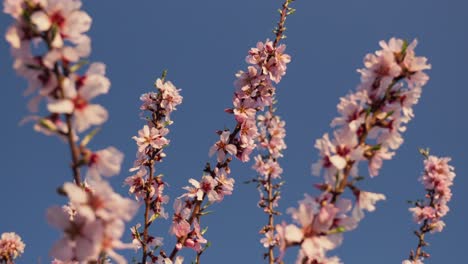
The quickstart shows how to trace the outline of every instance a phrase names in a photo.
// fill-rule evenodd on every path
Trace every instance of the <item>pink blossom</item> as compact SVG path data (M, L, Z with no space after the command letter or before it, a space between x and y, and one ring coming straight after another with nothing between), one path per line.
M234 98L233 102L234 108L233 110L236 120L241 123L247 120L252 120L254 119L257 112L255 108L257 103L253 100L249 98L243 99Z
M253 66L249 66L247 69L247 72L239 71L236 75L237 78L234 84L237 89L236 90L235 94L237 98L241 99L254 98L258 96L258 90L256 89L265 78L264 76L258 75L259 72L257 68Z
M338 111L342 116L334 118L331 124L332 127L346 125L353 131L357 131L361 125L365 122L365 115L363 115L364 108L366 107L370 100L369 99L366 90L355 93L352 93L345 97L340 98L340 102L337 107Z
M124 183L130 187L128 192L134 194L137 201L141 199L143 201L146 196L145 184L145 180L144 178L147 174L147 173L146 169L142 168L140 168L137 172L137 173L133 175L126 178L124 182Z
M174 202L174 211L173 222L170 230L171 234L173 234L178 238L186 236L190 231L190 225L187 220L189 218L190 214L190 209L184 206L184 202L180 199L176 199Z
M265 233L265 237L263 237L260 241L263 245L266 248L270 248L268 247L273 246L277 244L277 240L273 231L271 230Z
M79 133L87 129L92 125L99 125L106 121L108 117L107 111L101 106L97 104L90 104L90 100L97 96L108 92L110 85L108 79L101 75L92 73L92 68L91 66L87 76L78 80L84 80L77 83L73 80L66 78L62 81L62 87L65 99L55 100L48 104L48 110L53 113L61 113L74 114L74 126Z
M237 151L237 149L235 145L229 143L230 137L230 132L228 131L223 131L220 136L220 140L213 145L210 149L209 154L211 156L216 153L217 153L217 161L220 162L224 162L226 153L228 153L232 155L236 155Z
M150 146L155 149L160 149L164 147L165 145L169 144L170 140L164 137L166 136L169 131L167 128L163 128L159 129L152 127L151 128L147 125L146 125L138 132L139 136L134 136L133 138L137 143L139 147L138 150L140 152L144 152L146 148Z
M13 259L15 259L24 253L25 245L22 240L20 236L13 232L6 232L1 234L0 239L0 262L6 261L4 262L7 263L13 263Z
M50 253L52 256L64 261L70 261L74 260L81 261L96 260L100 251L100 244L102 243L103 221L90 221L81 215L76 215L72 222L70 219L68 213L64 211L61 207L50 207L47 212L47 217L50 224L65 231L64 237L54 245Z
M387 149L389 148L382 147L377 150L373 152L368 164L369 174L372 177L377 176L379 171L381 168L383 164L383 160L390 160L395 154L395 152L392 152Z
M381 200L385 200L386 199L385 195L376 193L361 191L357 194L357 203L352 213L354 218L358 220L361 220L364 216L363 210L368 210L366 211L371 212L375 211L376 207L375 208L375 203Z
M91 19L89 15L85 12L80 9L81 5L81 1L67 0L48 0L46 5L42 7L49 17L49 23L58 26L60 34L57 34L57 38L65 38L76 44L82 40L83 34L89 30L91 25ZM59 42L63 43L63 40L55 40L55 42ZM43 23L48 23L44 21Z
M118 249L133 248L133 246L119 241L124 232L124 225L123 221L130 221L136 211L137 207L135 203L113 192L109 184L101 181L93 181L89 191L85 191L74 184L70 183L66 183L63 188L70 200L70 210L59 207L53 207L48 209L47 217L50 224L64 231L64 235L61 240L56 243L51 251L51 255L63 261L69 261L73 260L82 261L89 261L96 260L101 252L106 252L106 254L120 264L126 263L125 259L113 250ZM69 214L73 211L73 215Z
M91 177L97 179L99 179L101 175L107 177L116 175L120 173L121 164L123 160L123 155L120 151L113 147L108 147L108 148L92 153L89 159L88 170L86 177Z
M176 106L182 103L182 97L179 93L180 89L177 89L170 81L166 81L163 83L161 79L157 79L156 83L156 87L162 92L162 96L161 107L165 109L169 112L176 110Z
M206 244L208 241L202 236L199 223L198 224L198 220L194 219L193 225L194 229L189 233L188 237L185 242L185 246L193 249L197 252L200 252L202 248L202 244Z
M250 48L249 54L246 58L247 63L259 66L262 70L264 75L268 75L271 80L277 83L279 83L283 75L285 75L286 69L286 64L290 62L291 60L290 56L283 53L286 47L283 43L278 47L274 47L272 41L266 40L264 43L258 42L255 48Z

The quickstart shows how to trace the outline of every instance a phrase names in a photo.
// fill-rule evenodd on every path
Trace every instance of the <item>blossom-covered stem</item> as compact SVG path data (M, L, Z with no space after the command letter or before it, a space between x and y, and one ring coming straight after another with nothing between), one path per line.
M155 165L163 160L166 155L163 151L169 144L170 140L165 137L169 132L168 126L173 123L169 116L182 101L179 91L170 81L164 80L168 72L164 71L162 77L156 80L155 86L159 92L151 92L143 94L140 98L143 102L140 108L141 110L148 111L150 115L146 117L147 124L138 132L139 136L132 137L138 145L137 158L133 167L130 171L139 171L134 175L126 178L125 183L130 186L130 193L135 194L136 200L143 200L144 208L143 231L141 232L137 229L142 225L139 224L132 230L134 242L138 247L142 247L141 263L147 263L146 261L149 257L154 262L161 257L155 254L149 246L160 246L163 238L150 236L149 228L154 221L160 217L167 218L167 214L164 209L163 204L168 203L169 197L163 193L166 184L162 179L162 174L155 176Z
M452 195L451 188L455 175L453 167L448 164L451 158L441 158L434 156L429 156L429 150L424 150L420 149L420 152L425 158L424 164L425 168L424 173L420 179L426 190L425 199L414 202L415 207L409 209L413 215L414 221L420 224L419 230L413 231L418 239L418 244L415 251L411 250L408 260L403 261L403 264L422 264L423 260L429 257L429 254L422 249L429 244L425 240L425 235L428 233L441 232L445 225L441 218L447 214L449 210L448 203L451 199Z
M72 162L71 166L73 174L73 178L76 185L81 186L82 183L80 170L79 165L80 155L79 148L76 143L75 138L76 138L75 131L72 121L73 117L73 112L71 113L64 113L63 115L65 118L67 130L66 136L70 149L71 154ZM63 86L63 82L64 78L69 77L65 74L71 72L70 65L66 64L61 65L64 74L60 73L59 68L58 62L55 62L53 73L58 81L58 86L62 98L60 99L65 99L65 92ZM45 43L49 52L54 50L52 43L53 39L50 38L49 34L44 34L46 35L41 36Z
M195 206L189 218L188 222L191 226L193 223L194 219L199 217L199 216L201 205L205 198L205 195L202 200L195 203ZM175 245L169 257L172 260L174 260L177 254L181 248L178 247L177 244L179 244L183 245L188 237L188 235L187 235L178 239L177 242L176 247ZM198 260L199 262L199 257Z
M143 239L143 241L139 241L142 243L142 259L141 264L145 264L148 255L147 250L147 246L149 227L151 223L149 220L149 215L151 203L152 198L151 198L149 189L148 191L147 189L145 200L144 224ZM153 167L153 160L151 160L149 165L147 166L149 170L149 175L148 182L152 184L154 176ZM145 187L150 188L151 185L147 186Z
M365 119L363 123L360 128L362 129L362 134L358 138L358 146L362 147L366 146L369 133L372 129L378 126L380 121L377 117L382 113L380 110L391 98L390 97L389 92L398 82L404 78L404 74L399 76L395 77L387 88L385 94L383 98L364 110L373 114L369 115L366 115ZM353 190L353 184L349 181L349 177L355 161L348 161L343 171L343 178L332 191L332 202L335 203L339 197L345 190L346 187L350 187L351 190Z
M277 183L273 180L281 178L282 170L277 158L282 157L282 152L286 147L284 140L286 134L285 129L285 122L281 120L279 116L275 115L273 105L269 107L267 114L258 117L258 125L260 129L260 134L257 139L259 141L258 148L267 152L267 155L257 155L255 158L255 163L253 167L258 174L257 178L253 180L258 183L257 187L260 193L260 201L258 205L268 216L268 221L266 225L262 227L260 233L266 236L259 241L269 250L264 256L270 264L275 263L274 249L278 246L277 236L274 232L274 216L280 213L274 209L278 206L278 201L280 197L280 188L283 183Z
M320 152L320 160L312 165L313 175L320 176L323 170L324 182L314 186L322 192L317 198L306 195L305 199L299 202L299 207L289 209L295 222L301 226L283 224L275 226L279 236L280 260L289 246L301 246L298 258L298 263L314 264L319 263L340 263L339 257L328 258L326 253L342 244L343 232L355 229L364 216L364 210L371 212L376 209L375 205L378 200L385 200L385 195L361 190L355 184L364 178L357 172L361 161L367 161L370 177L377 176L384 160L390 160L403 142L402 134L406 129L406 125L414 116L412 107L418 102L423 88L429 78L423 71L431 68L426 58L415 56L416 40L409 44L404 40L392 38L389 42L380 41L381 49L372 54L367 54L364 60L365 68L358 70L361 75L361 82L357 91L341 98L337 108L341 115L330 122L333 127L338 126L331 139L328 134L317 140L315 146ZM347 188L351 191L355 199L355 205L351 199L340 197Z
M247 162L256 146L255 138L258 134L258 128L256 122L256 118L259 112L272 105L276 88L272 85L279 83L287 68L286 64L290 62L290 56L284 53L286 45L274 45L272 41L268 40L264 42L258 42L256 47L250 49L245 61L250 65L247 72L239 71L236 75L237 79L235 83L236 89L233 99L233 108L225 109L227 113L233 114L237 122L233 130L225 129L216 133L221 137L209 150L210 156L217 154L217 160L216 167L207 162L201 181L190 179L191 186L183 187L188 191L178 198L174 204L175 211L171 231L178 239L169 257L173 261L177 254L183 247L192 248L198 253L203 249L201 245L207 243L199 224L199 218L205 214L208 207L215 202L221 202L226 195L232 195L235 179L228 177L230 173L229 164L235 156L243 162ZM278 33L281 39L284 30ZM289 12L292 10L286 6Z

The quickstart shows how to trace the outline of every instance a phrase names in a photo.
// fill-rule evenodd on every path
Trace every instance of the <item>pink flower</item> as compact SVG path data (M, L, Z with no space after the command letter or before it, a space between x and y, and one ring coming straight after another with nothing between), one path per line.
M163 83L161 79L158 78L156 82L156 87L162 92L162 96L161 107L165 109L169 112L176 110L176 106L182 103L182 97L179 93L180 89L177 89L170 81L166 81Z
M186 236L190 231L190 225L187 220L190 215L190 209L186 207L185 206L183 201L177 198L174 202L174 211L173 222L170 230L171 234L173 234L178 238Z
M376 207L375 208L375 203L381 200L385 200L386 199L385 195L376 193L361 191L360 190L357 196L357 203L352 213L353 217L359 221L360 220L364 217L363 209L364 210L368 210L366 211L371 212L375 211Z
M357 131L362 124L364 123L365 119L365 115L363 115L364 109L370 101L368 97L366 90L355 93L352 93L345 97L340 98L340 102L337 107L338 111L341 115L341 116L334 119L331 124L332 127L346 125L353 131Z
M50 253L54 257L64 261L70 261L74 260L81 261L96 260L100 251L100 245L102 241L103 223L102 221L91 221L81 215L77 215L70 221L69 214L60 207L50 207L47 212L47 218L50 224L64 231L64 237L54 245Z
M236 90L235 94L237 98L242 99L250 98L254 98L258 96L258 90L256 89L265 78L264 76L258 74L259 72L257 68L253 66L249 66L247 72L239 71L236 75L237 78L234 84L237 89Z
M7 232L2 234L0 237L0 262L6 261L4 262L7 263L13 263L13 259L15 259L24 253L25 245L22 240L20 236L13 232Z
M260 241L263 245L266 248L270 248L268 247L273 246L277 244L277 239L273 231L271 230L265 233L265 237L263 237Z
M196 252L200 252L202 248L202 244L206 244L208 241L202 236L199 224L197 219L195 219L193 223L194 229L190 232L188 237L186 241L185 240L185 245L186 247L194 249Z
M139 147L138 150L140 152L144 152L146 148L150 146L155 149L160 149L164 147L166 145L171 141L164 137L170 131L166 128L164 128L158 129L152 126L151 128L147 125L146 125L138 132L139 136L140 137L134 136L133 138L137 143Z
M203 176L201 182L198 182L198 181L194 179L190 179L189 182L194 186L192 187L187 186L183 188L189 192L180 197L180 198L185 197L195 198L195 196L198 201L203 201L203 196L206 195L210 202L219 201L220 197L215 188L217 185L217 181L212 177L208 175L204 175L206 176Z
M74 115L74 126L78 132L82 132L93 125L99 125L103 123L107 120L108 116L107 110L97 104L90 104L90 100L99 95L107 93L110 87L110 83L108 79L101 74L103 72L95 73L95 71L103 64L93 64L90 67L85 77L77 79L76 81L66 77L62 82L62 87L65 99L55 100L49 103L48 104L48 110L53 113L65 113Z
M395 152L392 152L387 149L389 148L382 147L377 150L373 152L372 156L369 160L368 167L369 171L369 175L372 177L377 176L379 171L383 164L383 160L389 160L394 156Z
M264 161L261 155L259 155L254 158L256 162L253 167L258 173L266 178L270 175L273 179L278 178L279 178L283 171L283 170L279 164L279 163L271 159L265 160Z
M256 102L249 98L245 99L242 99L234 98L233 104L234 106L234 110L233 110L236 120L241 123L248 120L254 120L256 115L257 111L255 108L256 106Z
M267 75L273 82L280 83L281 77L285 75L286 69L286 64L290 62L291 60L290 56L284 53L286 46L283 44L278 47L273 47L273 42L269 40L266 40L265 43L259 42L257 43L256 48L250 48L249 54L246 58L246 62L250 64L256 65L262 69L264 75Z
M134 194L137 201L141 199L143 201L146 196L145 181L144 177L148 174L147 173L146 169L142 168L140 168L136 174L128 177L125 179L124 183L130 187L128 192Z
M236 155L237 153L237 149L235 145L229 143L230 132L228 131L223 131L221 135L220 136L220 140L213 145L210 149L209 154L211 156L216 153L217 153L217 161L220 162L224 162L226 153L228 153L232 155Z
M100 253L104 252L110 257L120 264L126 263L125 259L116 253L115 249L133 248L133 246L119 241L124 231L124 221L129 221L136 212L137 207L134 202L115 193L113 191L108 183L100 181L92 181L88 191L84 190L72 183L66 183L63 187L64 192L67 194L70 200L70 210L59 207L53 207L48 209L47 217L50 224L64 231L64 235L62 239L55 244L51 251L51 255L63 261L69 261L74 260L87 262L96 260Z
M92 153L89 159L88 170L86 177L91 177L95 179L99 179L101 175L107 177L116 175L120 173L121 164L123 160L123 153L113 147L108 147L108 148Z
M92 19L90 17L86 12L80 10L81 2L72 0L48 0L46 5L43 7L45 11L39 11L47 14L49 22L43 14L40 19L36 19L36 24L45 30L53 24L57 26L60 34L56 34L56 38L60 38L53 41L56 43L63 43L62 39L66 39L75 44L79 43L84 37L83 33L87 32L90 28Z

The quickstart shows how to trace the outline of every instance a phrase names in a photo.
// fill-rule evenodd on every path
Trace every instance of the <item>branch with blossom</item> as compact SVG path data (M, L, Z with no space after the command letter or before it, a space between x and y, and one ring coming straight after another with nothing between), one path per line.
M402 134L406 129L406 125L414 116L412 108L418 101L428 77L423 71L431 68L425 57L415 56L416 40L411 43L393 38L388 42L380 42L381 50L366 56L364 62L365 68L358 70L361 75L361 83L356 91L341 99L337 109L340 114L330 125L337 127L332 136L325 134L314 146L319 150L320 160L312 166L313 175L324 175L324 182L315 186L323 193L315 197L306 195L296 208L288 209L295 223L275 225L274 218L280 194L281 183L273 182L283 174L278 161L286 147L284 123L275 113L275 87L281 80L291 59L285 52L285 44L278 44L284 37L286 17L295 11L289 6L294 0L285 0L280 11L281 16L272 41L258 42L256 47L250 49L246 61L249 65L246 71L238 71L232 106L226 112L235 116L236 124L234 128L217 131L220 139L210 148L209 156L216 155L216 163L207 163L200 180L190 179L184 193L175 200L170 232L178 240L169 255L162 251L155 253L156 248L162 245L162 238L151 235L149 228L158 217L169 217L164 207L170 198L163 192L167 184L161 174L155 175L155 166L165 158L164 149L170 142L167 136L171 122L170 115L182 101L179 90L163 76L154 83L158 91L143 94L141 110L149 114L146 123L134 138L138 147L133 175L124 180L135 199L145 206L143 223L132 227L133 243L127 244L121 241L127 223L136 214L137 202L118 195L104 179L120 172L123 154L114 147L93 151L88 146L108 117L107 109L91 101L96 97L109 92L110 82L105 75L105 64L92 62L85 72L84 67L91 50L89 37L85 33L90 29L91 19L81 8L81 2L77 0L4 0L4 10L17 21L7 31L6 39L11 44L17 72L28 80L29 87L25 94L36 94L29 104L31 112L39 112L39 101L46 101L47 111L43 116L36 114L25 119L36 121L34 129L47 135L54 135L66 141L70 147L73 182L64 183L59 192L69 198L68 205L50 207L46 213L50 224L62 231L64 236L52 247L53 263L106 263L109 256L118 264L128 263L116 250L142 248L141 263L181 264L185 258L177 255L182 248L192 248L196 253L196 264L209 245L201 224L201 216L208 214L208 208L233 192L235 179L231 177L230 163L234 157L246 163L257 146L268 154L256 156L254 168L259 175L260 205L268 215L268 222L260 231L266 235L261 241L268 250L268 263L281 262L287 248L299 246L298 263L321 264L341 264L339 257L328 257L327 253L342 244L344 232L355 229L364 216L364 211L374 211L376 202L385 199L384 195L363 190L356 184L364 178L358 172L359 163L367 161L370 178L377 176L384 160L391 159L403 141ZM422 180L428 193L425 200L417 201L410 210L416 221L423 224L415 233L419 240L418 247L403 264L420 263L429 256L424 250L426 233L440 231L444 225L441 219L448 211L447 203L451 198L450 186L455 175L448 159L428 155ZM15 233L4 233L0 240L0 263L10 263L24 251L24 244ZM342 197L346 189L354 196L354 201ZM85 181L82 177L82 168L87 168ZM279 247L280 255L275 258L274 249Z
M288 11L293 12L287 7L292 0L286 0L283 8L279 26L276 32L276 37L275 41L258 42L255 48L250 49L249 54L246 58L246 62L250 64L247 72L241 71L236 74L237 79L235 83L236 89L233 100L233 108L227 109L226 112L233 114L237 123L233 131L228 130L216 131L220 138L209 150L210 157L216 154L217 163L214 167L207 163L201 180L189 179L191 186L185 187L186 192L175 201L173 221L171 231L177 238L177 242L169 257L172 261L183 247L192 248L197 252L196 262L199 263L201 254L208 246L204 246L208 241L202 236L206 230L200 230L200 217L206 213L209 206L214 203L222 201L226 195L232 194L235 180L228 177L231 171L229 165L235 155L242 162L250 161L250 155L256 146L255 139L258 134L258 128L256 122L256 117L259 112L272 105L275 93L274 83L279 83L286 70L286 64L290 62L290 55L284 54L285 44L277 46L277 42L283 37L285 16ZM203 205L206 198L209 200Z
M174 122L170 118L171 114L182 101L179 91L171 82L165 80L166 72L164 72L162 78L156 80L155 85L157 92L151 92L143 94L140 99L142 103L140 110L144 111L142 115L150 115L145 117L147 122L141 130L133 138L138 146L137 157L133 168L129 171L138 171L134 175L127 177L124 183L130 187L129 192L133 194L136 200L144 202L144 218L143 231L139 231L140 223L132 228L132 235L134 239L134 244L142 249L142 254L141 263L146 264L149 256L151 263L160 263L161 257L153 253L155 249L162 245L162 238L153 236L149 234L149 228L154 221L160 216L167 219L168 215L163 206L169 201L169 197L163 193L167 184L163 181L163 174L155 175L155 165L163 160L166 155L163 150L171 142L166 137L169 132L168 126Z
M283 171L277 160L283 156L282 152L286 147L284 140L286 134L285 127L285 123L280 117L275 114L276 109L274 107L277 102L273 94L272 102L268 107L268 111L263 115L257 116L257 124L259 132L256 138L257 146L260 151L266 152L266 154L260 154L255 157L255 163L252 168L258 173L258 177L252 180L257 183L257 188L261 197L257 205L268 215L268 223L261 228L260 233L266 235L260 241L264 247L268 249L268 252L264 254L264 258L268 258L268 263L274 263L275 259L274 250L278 244L277 236L274 232L274 216L281 213L274 208L278 207L278 202L280 198L280 188L283 183L274 181L280 179ZM277 26L273 32L275 33L275 39L273 43L275 49L278 45L280 40L286 38L285 31L286 29L285 24L287 17L296 11L289 6L295 1L291 0L284 2L280 11L280 19ZM283 55L287 62L291 61L289 55Z
M97 134L97 128L80 138L80 134L95 126L102 125L108 118L108 111L100 105L91 102L98 95L109 93L110 82L105 76L105 64L92 62L84 73L81 69L87 64L84 58L90 55L90 38L85 34L91 27L91 17L81 9L81 2L76 0L50 0L46 1L32 0L4 0L4 12L15 18L15 23L7 30L6 38L12 48L12 53L15 58L14 67L19 74L26 78L29 84L26 94L37 94L29 103L29 109L34 113L39 111L39 102L45 100L47 104L47 113L42 116L35 115L25 119L37 121L34 129L45 134L57 136L68 142L70 148L72 162L71 167L75 184L65 183L59 191L70 199L69 204L62 207L56 206L48 209L47 217L50 224L63 231L63 237L52 247L51 254L57 261L102 262L108 255L118 263L126 263L125 259L113 250L134 247L119 241L124 231L124 222L129 221L136 212L137 207L134 202L118 195L102 177L109 177L118 174L124 155L114 147L93 151L87 147L91 140ZM82 181L81 172L82 167L87 167L86 181ZM41 54L41 47L45 47L45 52Z
M258 138L259 143L258 147L266 151L266 155L259 154L255 158L255 163L253 167L259 175L254 181L257 182L257 188L260 194L260 200L258 204L268 216L268 223L261 229L260 233L266 236L260 240L264 247L268 249L268 253L265 254L265 258L268 258L269 263L274 263L275 260L274 251L278 244L276 233L275 235L274 216L281 213L274 208L278 207L278 202L281 196L280 187L284 184L281 182L277 182L281 177L283 170L278 162L278 158L283 156L282 152L286 147L284 140L286 134L285 127L285 122L280 119L280 117L274 114L274 109L272 109L265 114L258 117L258 123L260 130L260 134Z
M455 178L454 167L448 164L452 159L448 157L440 157L429 155L429 151L421 149L420 152L425 157L424 164L424 173L419 179L426 191L425 198L417 201L413 202L414 207L408 209L413 214L413 218L416 223L420 224L420 229L413 232L418 239L418 244L416 250L412 250L408 259L403 261L402 264L422 264L424 260L431 256L422 249L429 244L425 241L425 234L430 233L441 232L446 224L441 220L449 211L448 203L452 197L451 187Z
M405 126L414 116L412 106L417 103L423 87L429 78L422 70L431 69L426 58L416 56L414 50L417 44L416 40L409 44L404 40L392 38L389 42L380 41L380 45L382 49L366 56L364 60L365 68L358 70L361 75L361 83L356 91L341 99L337 108L341 116L334 119L331 123L332 127L339 127L334 132L331 141L328 134L317 140L315 146L319 150L320 160L311 166L313 174L318 176L323 170L324 182L315 186L323 192L317 197L306 196L304 200L299 202L299 207L290 209L291 216L299 226L292 224L277 225L276 229L280 237L280 247L283 255L287 247L300 246L298 263L341 263L337 257L328 258L325 253L340 245L343 239L342 233L356 228L358 223L364 216L363 211L375 211L375 202L386 199L384 195L361 190L355 183L364 178L358 174L358 163L367 160L370 177L377 176L384 160L390 160L404 140L400 134L406 130ZM347 188L355 197L355 205L350 199L340 198Z

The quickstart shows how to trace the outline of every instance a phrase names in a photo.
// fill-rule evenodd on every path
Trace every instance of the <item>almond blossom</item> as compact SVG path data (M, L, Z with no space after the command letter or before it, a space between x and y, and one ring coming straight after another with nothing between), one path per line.
M164 137L169 132L167 128L163 128L159 129L152 127L151 128L147 125L146 125L138 132L139 136L134 136L133 139L137 142L138 146L138 151L140 152L144 152L146 148L150 146L155 149L160 149L164 146L169 144L170 140Z
M400 39L392 38L387 42L383 41L379 43L382 49L366 56L364 60L364 68L357 71L361 74L361 82L356 91L341 99L337 108L340 115L332 121L331 125L336 128L331 138L327 133L321 138L316 140L315 148L319 150L319 160L312 165L312 173L317 176L324 175L324 183L315 185L322 193L318 200L328 197L324 203L306 203L313 205L309 215L302 213L303 203L298 208L291 211L295 220L300 222L301 226L310 226L310 229L303 228L301 237L296 228L290 227L288 231L295 230L295 241L288 240L284 225L277 225L277 232L282 234L279 247L284 251L288 246L301 245L301 250L298 257L298 263L328 263L326 252L340 245L342 232L354 229L364 216L363 211L375 211L375 202L386 199L384 195L361 190L356 183L364 178L358 174L359 163L367 161L370 177L377 176L384 160L390 160L403 142L402 134L406 129L406 125L414 116L412 108L418 101L423 86L428 80L427 75L421 71L432 68L424 57L417 57L414 52L417 42L408 43ZM339 198L348 188L355 197L356 203L353 207L351 201ZM340 261L334 258L331 263ZM339 212L340 217L333 216ZM354 207L350 215L349 210ZM330 223L330 217L334 219Z
M57 206L49 208L47 215L48 222L55 227L64 231L64 236L54 246L51 251L51 255L63 261L96 261L101 253L105 253L112 258L118 263L127 263L125 259L116 253L114 249L120 249L133 248L132 244L124 244L120 239L124 231L124 221L129 221L136 212L137 208L133 201L122 197L114 192L108 183L101 181L93 181L90 186L90 190L86 191L72 183L66 183L63 187L64 191L70 199L70 210Z
M6 232L1 234L0 239L0 263L7 263L5 264L13 263L13 260L20 256L20 255L24 253L25 245L20 236L13 232Z
M170 115L182 101L182 96L179 94L180 90L175 87L171 82L166 80L166 72L164 72L162 79L158 78L155 83L155 87L159 91L142 94L140 98L141 102L140 110L143 110L142 115L148 114L147 121L141 130L138 131L138 136L133 137L138 147L137 153L133 168L129 171L137 171L135 174L126 178L125 184L129 186L129 193L133 194L136 200L144 204L144 220L143 225L139 223L132 228L133 243L139 247L142 251L141 263L148 263L146 259L150 258L152 263L164 263L165 256L156 254L154 248L154 243L158 242L158 246L162 246L162 240L150 234L149 226L159 217L168 218L168 214L163 206L169 202L169 197L163 193L167 184L163 179L163 174L155 175L155 165L163 160L166 156L164 149L171 141L165 137L169 134L168 126L173 123L170 119ZM171 232L186 235L190 229L190 225L182 223L173 228Z
M108 148L91 153L89 157L88 170L86 178L90 178L99 179L101 175L108 177L116 175L120 173L121 164L123 161L124 156L120 151L113 147L108 147Z
M211 156L217 153L217 158L218 162L220 162L224 161L227 152L228 153L234 156L237 152L237 147L233 144L229 144L230 138L230 132L228 131L223 131L220 136L220 140L213 145L210 149L209 154Z
M430 233L441 232L445 226L445 222L441 220L449 211L448 203L452 197L451 187L455 176L454 167L448 164L452 159L448 157L440 157L429 155L428 150L419 150L425 156L424 165L424 173L419 179L423 185L427 193L424 200L419 200L413 203L416 205L408 210L413 214L413 220L421 226L415 233L418 238L418 245L415 251L411 251L409 259L402 262L405 264L420 263L427 258L429 258L429 254L422 249L429 244L425 240L425 234Z

